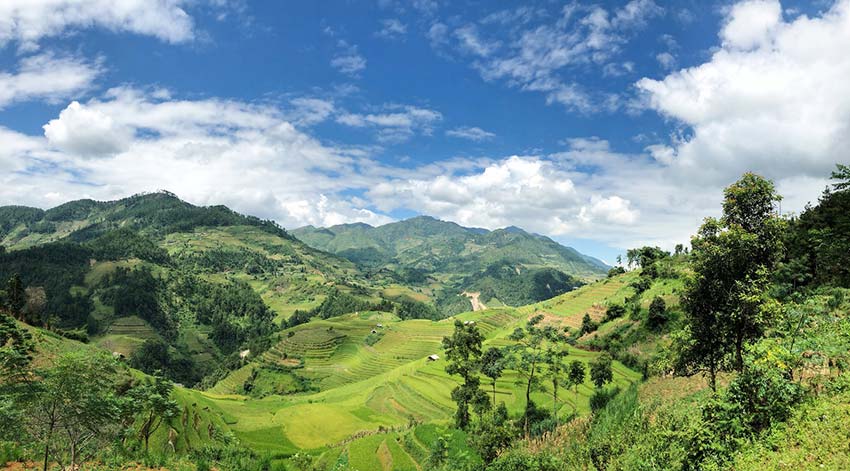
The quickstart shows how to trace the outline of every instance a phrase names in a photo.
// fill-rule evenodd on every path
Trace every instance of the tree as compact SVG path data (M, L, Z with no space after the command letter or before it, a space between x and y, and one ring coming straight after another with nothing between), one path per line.
M743 351L746 344L761 337L772 321L773 309L767 295L770 274L778 262L783 250L781 238L785 224L774 212L774 204L780 200L772 182L749 172L738 181L726 188L722 216L719 220L708 218L692 241L692 264L693 275L687 282L682 304L686 314L686 335L680 347L679 369L686 373L702 370L707 371L710 384L714 387L717 372L728 355L732 356L735 369L741 372L744 367Z
M509 419L507 410L505 405L502 402L499 406L481 416L480 420L476 421L474 427L469 435L469 442L482 458L485 464L489 464L497 457L499 452L509 447L512 442L516 439L518 432L513 423Z
M574 408L574 413L577 412L578 398L578 387L583 384L586 376L586 368L584 363L578 360L574 360L569 364L568 375L568 384L573 387L575 395Z
M149 439L162 423L169 421L179 413L178 403L170 398L173 387L172 382L159 375L155 375L151 378L146 378L138 385L129 390L127 394L137 408L143 419L139 431L139 435L143 440L146 454L149 449Z
M97 450L97 443L108 443L112 438L109 428L115 426L119 414L118 401L114 395L115 379L115 362L109 355L86 352L74 352L59 356L50 368L38 371L41 381L30 383L31 391L26 417L29 427L37 441L43 444L43 469L46 471L51 454L60 464L68 460L70 469L77 469L77 463L91 457L86 450ZM66 450L59 445L66 445Z
M34 287L30 286L25 289L25 294L26 302L23 309L24 319L26 322L32 325L37 325L43 323L42 315L47 304L47 298L45 290L43 287Z
M452 390L451 396L458 406L455 416L455 423L457 427L464 430L469 426L470 420L469 406L472 406L478 410L483 410L489 405L489 401L485 393L479 388L480 384L478 373L480 368L481 346L484 338L474 323L455 320L453 333L451 337L444 337L442 342L448 362L446 369L447 374L459 374L464 382Z
M647 318L647 326L652 330L658 330L668 321L666 303L660 296L653 297L653 299L649 307Z
M590 364L590 374L591 380L597 388L601 388L606 384L613 380L612 361L611 355L607 352L603 352L594 360Z
M23 419L22 406L29 392L25 386L28 379L32 360L32 355L35 347L29 332L16 324L13 318L0 311L0 425L0 440L20 441L23 431L21 425Z
M831 179L840 181L837 183L833 184L833 188L837 191L842 191L850 188L850 166L842 164L836 164L837 169L831 173Z
M598 327L598 324L591 319L589 313L585 313L582 319L581 327L579 332L579 336L595 331Z
M558 409L557 405L558 399L558 389L563 375L568 366L563 363L568 354L568 350L563 349L556 345L552 345L546 350L545 361L547 368L547 373L552 382L553 390L553 414L557 427L558 421Z
M7 306L9 310L15 318L22 320L22 314L26 301L25 291L20 277L18 274L14 274L8 281L6 293L7 302Z
M491 347L483 354L481 361L481 372L486 376L492 380L493 392L493 407L496 407L496 381L501 376L505 366L505 355L501 348Z
M529 413L533 408L531 393L539 383L539 369L546 359L545 352L546 341L555 342L564 338L551 326L540 327L539 323L543 320L543 315L536 315L529 320L524 328L517 328L509 337L515 344L510 347L512 355L512 366L525 380L525 386L526 410L524 416L524 429L527 436L530 432Z

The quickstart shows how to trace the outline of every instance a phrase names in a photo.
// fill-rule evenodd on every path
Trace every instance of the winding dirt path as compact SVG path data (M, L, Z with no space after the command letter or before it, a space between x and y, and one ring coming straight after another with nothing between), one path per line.
M480 301L480 292L467 292L465 291L460 294L469 298L471 302L473 311L480 311L488 308Z

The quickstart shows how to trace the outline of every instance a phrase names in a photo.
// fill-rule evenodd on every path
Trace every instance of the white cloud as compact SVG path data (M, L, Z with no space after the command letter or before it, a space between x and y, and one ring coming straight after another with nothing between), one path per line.
M115 31L122 31L151 36L170 43L178 43L192 40L194 36L192 20L183 7L189 2L182 0L3 0L0 4L0 46L12 41L18 41L23 49L34 49L41 38L59 36L65 32L92 27L97 27Z
M337 116L336 121L341 124L352 127L361 128L374 128L378 130L378 138L383 142L400 142L408 139L417 133L424 135L430 135L435 124L442 120L442 114L434 110L406 105L388 105L386 112L361 114L355 113L343 113Z
M167 189L196 204L226 204L239 211L276 220L289 227L311 224L323 225L356 220L374 223L389 222L390 218L362 206L362 202L339 195L343 191L370 187L382 173L380 167L356 150L327 146L294 128L277 108L224 100L164 100L137 89L120 88L109 91L103 99L71 104L45 127L45 138L25 136L0 128L4 145L0 152L0 202L49 206L71 199L86 197L114 199L138 192ZM358 168L374 168L375 176L364 175Z
M777 2L744 2L733 6L720 34L722 45L705 64L674 72L660 80L641 79L636 86L644 92L648 106L686 127L686 136L650 149L657 158L698 181L715 183L726 182L749 169L776 179L801 175L823 177L838 162L848 160L846 151L850 145L850 60L850 0L841 0L820 16L812 18L801 16L787 23L781 19L781 8ZM810 191L814 197L820 189Z
M368 192L368 196L383 210L405 207L470 226L476 227L495 228L516 225L534 231L554 235L581 235L582 231L605 228L614 225L633 224L639 214L626 199L614 195L608 196L576 186L573 180L577 175L567 171L554 162L536 157L513 156L464 174L449 173L426 178L411 178L380 183Z
M321 122L326 120L334 113L335 109L333 102L326 100L315 98L299 97L289 101L293 108L291 113L293 122L297 124L307 126Z
M330 62L331 66L337 69L341 72L348 75L356 77L360 72L366 68L366 59L359 54L356 53L352 54L336 55Z
M403 37L407 32L407 26L397 19L394 18L390 19L381 20L382 28L375 35L388 39L395 39Z
M77 58L66 56L59 56L49 53L36 54L22 58L15 73L0 72L0 109L12 103L37 99L41 99L53 102L81 92L89 88L101 71L100 63L93 63Z
M132 134L130 130L117 124L111 117L96 109L85 107L74 101L65 109L61 112L58 118L50 121L44 128L44 134L50 144L66 152L83 157L103 157L113 155L123 151L132 140Z
M720 33L724 47L742 49L747 49L766 45L782 22L782 9L778 0L749 0L734 5L727 17L727 21Z
M509 86L523 90L543 93L548 103L558 103L571 110L586 112L609 110L619 104L607 94L590 92L573 81L574 71L584 67L599 67L608 75L618 75L633 68L631 63L612 64L612 60L635 31L644 27L651 18L661 15L664 11L651 0L633 0L620 8L611 10L596 6L586 6L573 3L564 7L560 15L550 19L531 10L504 11L489 15L477 24L467 24L454 30L457 50L476 57L472 64L486 81L503 81ZM447 27L437 22L428 33L433 47L441 47L448 42Z
M495 137L494 133L482 129L478 127L460 127L445 131L447 136L470 140L472 141L479 142L491 139Z
M668 52L663 52L656 55L656 59L659 63L663 69L668 70L675 68L677 62L675 57L672 53Z

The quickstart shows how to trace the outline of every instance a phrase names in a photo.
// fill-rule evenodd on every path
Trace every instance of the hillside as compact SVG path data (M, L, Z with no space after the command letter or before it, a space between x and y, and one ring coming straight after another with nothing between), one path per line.
M603 277L609 268L602 262L540 235L532 234L515 227L491 231L475 228L468 228L426 216L413 218L376 227L361 223L340 225L327 228L306 227L293 230L291 234L313 247L339 255L350 260L375 277L394 280L400 284L417 287L419 292L436 303L444 312L455 313L469 309L469 302L459 295L464 292L479 292L483 304L520 306L552 297L568 291L587 281L592 281Z
M4 253L0 251L0 278L6 279L19 273L22 285L35 299L30 315L32 322L57 328L76 338L85 338L112 351L133 357L143 346L151 370L158 366L176 381L194 384L213 374L225 374L231 367L236 350L248 349L259 353L269 346L268 336L297 309L309 310L319 305L333 287L366 300L377 299L358 270L350 261L310 248L274 224L233 212L223 206L197 207L164 192L136 196L112 202L74 201L46 211L20 207L0 207Z

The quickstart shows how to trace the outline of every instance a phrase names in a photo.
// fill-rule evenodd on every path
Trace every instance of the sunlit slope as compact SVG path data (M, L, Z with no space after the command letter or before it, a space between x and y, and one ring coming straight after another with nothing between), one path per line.
M314 449L341 444L357 432L374 431L381 427L404 427L411 422L448 422L456 408L449 395L459 380L446 374L441 339L452 332L454 318L436 322L419 320L401 321L386 314L372 313L354 313L324 321L315 321L281 333L278 343L260 358L227 377L207 394L227 418L231 429L249 446L276 453L294 452L296 448ZM628 278L593 284L577 292L553 299L550 316L567 324L578 322L588 308L622 298ZM253 369L274 366L298 366L292 373L308 378L314 391L290 395L271 395L261 399L247 398L242 387ZM486 337L485 345L508 345L507 335L539 310L540 306L530 306L519 309L503 308L458 315L457 319L475 321ZM509 371L497 382L497 401L504 402L513 413L519 414L524 406L524 391L515 372ZM578 404L574 404L574 394L561 391L559 403L561 414L571 412L574 406L581 412L586 411L592 387L588 380L579 390ZM639 379L640 375L614 362L615 383L622 386ZM533 399L543 407L552 408L551 387L547 385L533 394ZM598 354L570 347L569 358L589 362ZM366 341L373 331L380 332L380 338L370 346ZM427 361L430 354L440 355L439 361Z

